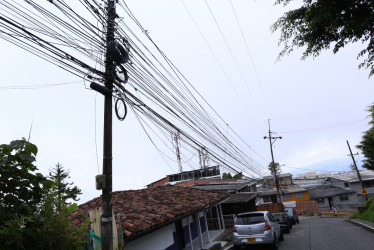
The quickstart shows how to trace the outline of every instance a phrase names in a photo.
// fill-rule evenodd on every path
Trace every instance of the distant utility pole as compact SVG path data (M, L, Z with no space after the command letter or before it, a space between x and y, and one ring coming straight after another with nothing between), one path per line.
M203 169L209 167L209 155L207 149L204 147L202 147L199 151L198 149L199 155L199 160L201 169Z
M349 142L347 141L349 140L346 141L350 152L350 155L353 161L355 169L357 173L360 183L362 187L361 193L363 194L367 202L368 198L367 195L367 191L366 191L363 183L362 180L361 176L357 167L356 162L352 153Z
M104 108L104 122L103 155L103 173L105 180L105 185L102 190L102 213L101 220L102 242L102 250L113 250L113 229L112 222L113 224L112 211L112 96L111 94L113 89L114 77L114 72L113 59L108 50L108 44L110 41L114 41L114 37L116 10L115 11L116 0L108 0L108 14L106 40L107 44L105 62L105 87L109 90L110 94L105 95Z
M264 136L264 139L269 139L270 145L271 154L272 158L272 164L274 175L277 192L279 198L279 202L282 203L282 199L280 194L280 190L278 177L277 172L275 166L274 158L273 154L273 150L272 148L273 144L276 140L277 139L282 139L282 137L275 137L271 136L272 133L270 129L270 119L268 119L269 129L269 136ZM274 141L271 140L274 139Z
M178 132L173 134L173 139L175 143L176 152L177 156L177 159L179 171L181 173L183 171L181 162L180 151L180 135L179 130Z

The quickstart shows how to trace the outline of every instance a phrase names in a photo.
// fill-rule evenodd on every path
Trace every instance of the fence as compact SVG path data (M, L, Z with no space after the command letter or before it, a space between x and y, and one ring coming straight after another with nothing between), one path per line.
M221 223L221 219L219 218L209 218L208 220L207 218L208 228L210 230L219 230L220 228ZM233 215L223 215L223 219L225 227L225 229L228 229L233 228L234 222L234 217L235 215L231 214ZM222 226L221 229L223 229Z

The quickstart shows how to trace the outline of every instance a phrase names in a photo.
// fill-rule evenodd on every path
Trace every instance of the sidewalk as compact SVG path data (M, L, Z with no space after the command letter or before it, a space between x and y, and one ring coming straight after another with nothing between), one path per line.
M348 221L351 222L351 223L361 227L365 229L374 233L374 223L367 221L359 219L353 219Z

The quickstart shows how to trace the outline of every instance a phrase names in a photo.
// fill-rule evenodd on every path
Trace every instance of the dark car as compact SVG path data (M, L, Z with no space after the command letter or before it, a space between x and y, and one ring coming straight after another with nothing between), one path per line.
M285 208L285 210L287 214L290 218L292 222L293 225L296 225L294 224L299 223L299 220L298 215L295 209L293 208Z
M273 217L277 220L281 227L281 230L285 233L290 233L290 229L292 228L292 223L286 212L280 212L276 213L272 213Z

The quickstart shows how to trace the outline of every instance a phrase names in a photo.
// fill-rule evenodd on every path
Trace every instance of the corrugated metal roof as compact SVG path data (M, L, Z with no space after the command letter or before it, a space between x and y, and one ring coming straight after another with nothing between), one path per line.
M234 182L236 183L205 183L197 184L190 187L194 188L207 191L235 191L244 188L245 186L252 185L256 184L256 182L252 182L240 183Z
M248 202L248 201L256 198L257 194L258 193L242 192L244 193L233 194L226 200L222 203L243 203Z
M347 190L343 188L332 186L328 185L330 186L323 185L325 186L320 186L309 190L310 198L312 199L325 198L342 195L346 194L350 194L355 193L355 191L349 190Z
M338 174L334 174L331 178L337 179L340 180L347 182L358 182L359 180L359 179L356 172L348 172L346 173ZM374 171L372 170L361 170L363 171L359 171L361 176L362 180L369 180L374 179Z
M286 173L278 175L278 178L292 177L292 174L288 173ZM266 179L274 179L274 176L272 175L267 176L263 177L264 181Z
M289 185L287 186L281 186L280 189L280 193L283 194L302 192L306 191L306 189L298 185ZM260 196L271 195L277 194L277 191L275 187L272 188L267 190L260 191Z

